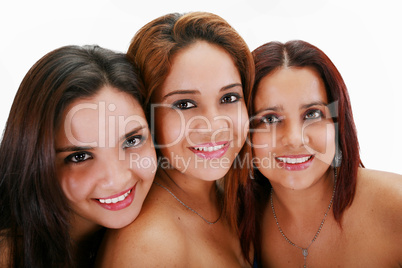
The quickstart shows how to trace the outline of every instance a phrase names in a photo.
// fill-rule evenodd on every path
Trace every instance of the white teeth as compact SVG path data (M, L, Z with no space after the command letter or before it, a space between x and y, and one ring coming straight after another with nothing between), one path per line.
M193 147L195 150L202 151L210 152L219 150L223 148L224 146L224 144L215 146L207 147Z
M122 201L131 193L131 190L129 190L129 191L122 195L118 197L110 199L98 199L100 203L107 203L105 204L116 203Z
M296 158L289 158L277 157L278 160L285 163L292 164L296 164L303 163L307 161L312 157L310 156L306 157Z

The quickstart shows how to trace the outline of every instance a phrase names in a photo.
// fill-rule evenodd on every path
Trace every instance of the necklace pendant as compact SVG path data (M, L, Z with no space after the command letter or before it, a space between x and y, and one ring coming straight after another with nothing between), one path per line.
M308 249L306 248L305 250L303 247L302 252L303 256L306 258L308 255Z

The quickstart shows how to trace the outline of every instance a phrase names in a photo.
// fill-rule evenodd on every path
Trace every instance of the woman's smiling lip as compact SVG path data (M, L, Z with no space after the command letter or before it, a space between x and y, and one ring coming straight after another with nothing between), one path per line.
M101 198L93 199L95 201L101 206L106 209L115 211L123 209L129 206L132 202L133 201L136 187L136 185L133 186L133 187L118 194L113 195L105 198Z
M280 165L283 168L290 171L297 171L306 169L311 165L314 158L314 155L309 154L309 155L304 154L302 155L287 155L279 156L275 157L275 159Z
M219 158L223 156L225 154L229 147L230 142L228 141L219 141L221 142L205 143L199 144L195 146L191 147L187 147L198 156L207 159Z

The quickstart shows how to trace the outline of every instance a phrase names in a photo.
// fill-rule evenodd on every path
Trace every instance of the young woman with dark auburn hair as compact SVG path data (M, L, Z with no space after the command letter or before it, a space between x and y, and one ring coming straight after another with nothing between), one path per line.
M256 71L256 78L252 94L251 121L251 135L255 169L255 180L250 182L255 186L258 206L257 234L255 238L256 255L263 267L333 267L400 267L402 263L402 212L402 175L364 169L360 159L358 141L349 98L346 86L339 72L329 58L318 48L304 41L290 41L284 44L277 42L270 42L253 51ZM254 227L251 223L245 231L250 233Z
M154 178L155 167L138 167L133 159L144 158L156 163L156 156L141 103L144 97L143 87L136 75L136 71L125 55L95 46L66 46L52 51L39 60L29 71L24 78L17 93L8 118L0 149L0 267L90 267L93 263L97 249L104 232L102 226L110 228L120 228L130 223L137 217Z
M120 230L107 232L103 249L99 256L103 267L129 267L133 265L140 267L250 267L250 243L240 246L238 219L249 212L240 209L248 171L244 158L246 151L242 149L248 132L248 116L246 107L254 77L254 66L251 53L245 42L227 22L217 15L201 12L193 12L185 14L169 14L153 20L138 31L134 37L128 51L129 58L138 66L147 91L147 110L161 164L142 211L136 222Z

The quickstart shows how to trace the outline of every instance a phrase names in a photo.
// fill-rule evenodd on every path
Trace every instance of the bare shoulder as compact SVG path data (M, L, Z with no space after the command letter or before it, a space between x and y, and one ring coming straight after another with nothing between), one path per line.
M385 230L390 230L390 236L398 237L402 239L402 229L400 228L402 225L402 175L392 173L361 168L358 172L356 194L356 198L360 198L360 202L367 204L370 211L374 217L378 222L377 223L383 226Z
M358 172L356 193L355 200L352 205L356 202L356 208L362 209L368 217L364 217L365 221L370 223L370 227L366 234L371 232L371 236L376 237L373 241L387 252L388 259L392 262L402 264L402 249L399 244L402 239L402 175L386 172L372 170L361 168ZM355 210L356 214L360 213Z
M118 230L108 230L106 234L98 255L97 262L100 267L144 267L167 266L172 266L185 260L180 258L186 256L186 241L183 233L180 229L180 226L175 219L169 205L158 197L158 188L153 187L147 199L139 216L133 223L126 227Z
M402 202L402 175L394 173L387 172L360 168L358 172L357 181L357 190L372 195L373 198L380 198L381 200L386 202L391 201L398 202L396 201Z

